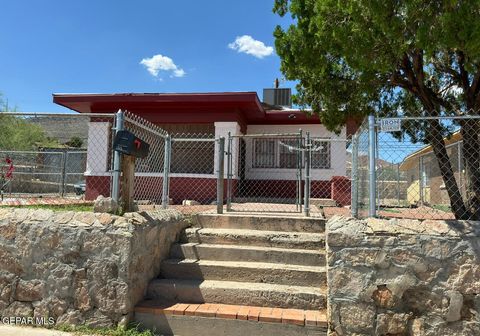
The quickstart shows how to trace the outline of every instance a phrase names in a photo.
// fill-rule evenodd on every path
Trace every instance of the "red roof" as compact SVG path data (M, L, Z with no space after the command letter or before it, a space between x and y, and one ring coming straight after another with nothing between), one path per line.
M209 123L225 121L238 122L244 132L249 124L293 125L306 124L321 124L317 115L310 116L303 111L294 109L286 110L269 110L264 108L258 97L256 92L218 92L214 93L127 93L105 94L53 94L53 102L81 113L114 113L121 109L137 114L154 123ZM350 118L347 122L347 134L353 134L360 123Z
M265 110L260 101L256 92L220 92L218 93L128 93L106 94L53 94L53 101L72 110L82 113L113 113L121 109L127 110L133 113L141 115L153 122L162 123L209 123L219 121L235 121L241 124L286 124L319 123L319 119L315 117L310 117L298 110Z

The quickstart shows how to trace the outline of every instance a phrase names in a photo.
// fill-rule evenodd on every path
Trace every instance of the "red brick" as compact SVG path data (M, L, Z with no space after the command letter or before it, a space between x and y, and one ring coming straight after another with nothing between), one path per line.
M195 316L204 317L215 317L216 310L211 310L210 308L210 304L201 304L197 309L195 312Z
M282 323L288 324L303 325L305 324L305 314L303 310L293 309L286 309L283 311L282 318Z
M173 315L175 311L175 310L179 304L176 304L163 308L163 314L168 315Z
M310 310L306 310L308 311L305 311L305 325L314 326L316 326L317 317L318 313L317 311Z
M265 322L281 323L282 319L282 317L283 309L277 308L262 308L260 313L259 320Z
M196 311L200 305L198 304L190 304L188 308L184 311L184 315L190 316L194 316Z
M237 314L239 310L240 306L230 305L220 305L219 309L216 314L217 317L220 318L235 319L237 318Z
M174 315L183 315L185 314L185 310L189 307L189 304L177 304L175 309L174 310Z
M237 319L242 320L248 320L248 315L250 308L249 306L240 306L240 307L237 313Z
M316 325L319 326L324 327L328 327L328 325L326 313L325 311L318 311L316 317Z
M257 321L259 320L260 310L261 312L261 307L250 307L248 314L248 320L252 320Z

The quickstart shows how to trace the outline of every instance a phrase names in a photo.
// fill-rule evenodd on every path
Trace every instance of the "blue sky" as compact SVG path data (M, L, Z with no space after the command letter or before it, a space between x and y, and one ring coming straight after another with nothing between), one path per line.
M0 32L0 90L11 105L17 105L20 111L58 112L66 109L52 103L51 93L173 92L248 91L258 91L260 99L262 88L273 86L273 80L281 75L279 58L270 47L274 46L273 29L278 24L286 25L288 21L272 13L273 0L248 0L236 1L214 0L203 1L193 0L107 0L51 0L45 1L5 0L1 2L2 14L2 28ZM291 82L283 86L293 86ZM244 36L236 42L235 38Z

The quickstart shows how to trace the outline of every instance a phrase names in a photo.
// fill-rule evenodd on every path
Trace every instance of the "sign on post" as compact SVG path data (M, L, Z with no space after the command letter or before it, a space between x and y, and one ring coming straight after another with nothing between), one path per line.
M380 131L383 132L394 132L401 131L401 120L400 118L397 118L393 119L380 119Z

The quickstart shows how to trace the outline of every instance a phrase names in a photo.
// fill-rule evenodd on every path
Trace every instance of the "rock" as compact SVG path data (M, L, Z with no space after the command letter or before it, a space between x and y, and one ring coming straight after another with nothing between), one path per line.
M377 306L384 308L389 308L393 307L395 303L395 299L392 293L387 287L387 285L379 285L377 290L374 291L372 295L372 299L373 299Z
M409 328L409 335L424 335L424 320L421 318L417 318L413 320Z
M17 275L21 275L23 272L23 268L18 259L10 252L5 249L0 245L0 270L9 272Z
M104 196L100 195L99 195L96 200L94 204L94 212L97 213L108 213L115 214L118 210L118 204L110 197L105 198Z
M118 327L125 329L127 328L130 322L133 318L133 313L132 313L122 316L118 323Z
M342 304L339 310L340 318L342 324L348 331L352 332L356 332L373 333L373 329L376 311L376 310L373 306L361 303L346 303Z
M67 310L69 305L67 301L61 299L55 298L51 299L49 303L49 307L51 312L55 317L59 317L63 315Z
M113 324L110 318L109 318L100 312L100 311L96 310L92 316L86 319L85 324L87 327L94 328L108 328L112 326Z
M69 311L58 318L56 322L56 325L70 325L75 326L82 325L85 321L81 313L77 311L73 310L69 310Z
M34 302L33 305L34 309L33 316L36 317L46 317L50 316L49 302L45 300L41 300L43 301Z
M463 295L457 291L452 290L446 293L449 298L449 304L445 319L448 322L452 322L460 320L461 316L461 310L463 306Z
M411 315L403 313L399 314L393 313L387 313L385 314L378 314L377 316L376 331L375 335L404 335L407 329L409 319Z
M7 221L7 224L0 224L0 237L5 239L8 240L13 240L16 236L16 226L15 224L10 222L9 224Z
M84 281L81 286L80 286L75 290L74 297L74 304L75 308L83 312L89 311L92 307L92 302L86 285L86 281Z
M70 222L75 214L75 212L71 211L61 211L63 212L58 212L55 216L54 222L61 224L66 224Z
M194 206L199 205L201 204L197 201L193 200L183 200L182 203L183 206Z
M10 273L2 273L4 272L0 273L0 301L1 301L7 304L6 305L10 304L13 298L12 297L13 289L15 288L16 284L16 276Z
M37 280L32 280L28 281L20 280L17 285L15 295L15 299L19 301L24 301L28 302L41 300L43 297L44 284L43 281Z
M93 225L97 219L96 218L95 214L90 212L79 212L75 214L73 218L74 222L77 222L81 224L79 225L85 224L83 225L89 226Z
M31 303L15 301L3 311L3 316L12 317L29 317L33 316L33 308Z
M98 213L100 214L96 214L96 216L100 224L105 226L108 225L110 225L114 220L116 218L109 213Z

